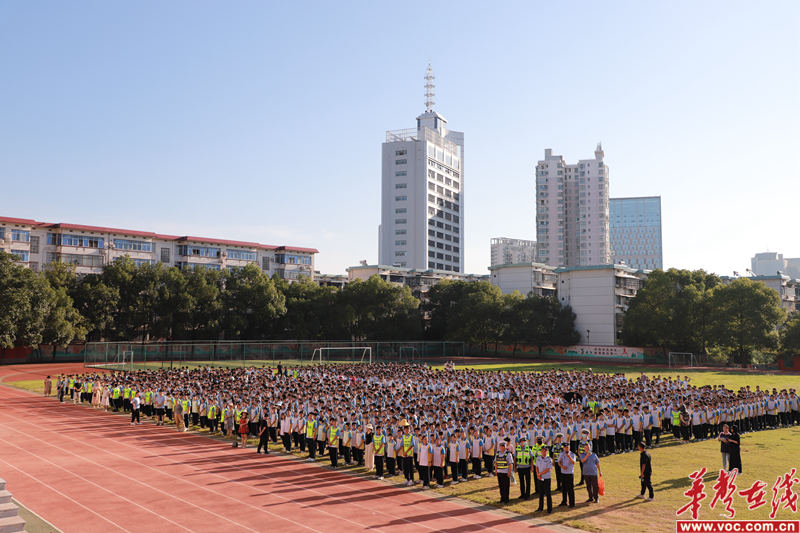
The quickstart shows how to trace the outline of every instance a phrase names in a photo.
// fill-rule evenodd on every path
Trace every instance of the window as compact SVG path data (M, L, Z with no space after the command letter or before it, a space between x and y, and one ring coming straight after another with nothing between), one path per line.
M435 269L436 267L436 263L434 262L429 262L428 264L428 268Z
M395 199L397 201L405 201L407 200L407 196L396 196Z
M396 177L408 176L407 175L407 171L398 171L395 173Z
M47 252L45 258L45 263L61 262L78 266L95 267L103 267L103 260L102 256L98 255L61 254L51 252Z
M405 189L407 188L407 184L405 183L397 183L395 186L396 189Z
M444 247L443 243L439 242L436 243L436 248L441 249L445 248Z
M444 257L443 253L437 253L437 259L443 259ZM439 268L441 268L440 266Z
M37 236L32 236L30 239L30 253L36 254L39 253L39 239L41 239Z
M406 229L397 229L399 230L395 230L395 234L398 235L405 235L407 231Z
M235 250L228 249L226 251L228 259L232 259L252 261L257 261L257 252L253 251Z
M261 267L263 271L269 270L270 266L270 258L265 256L266 257L262 257L262 267Z
M453 246L453 252L458 253L460 253L460 248L456 246Z
M301 256L285 254L276 254L275 258L275 262L282 264L292 264L311 265L311 257L307 256Z
M221 253L219 248L204 247L188 245L177 245L176 255L189 255L205 257L220 257Z
M398 224L406 224L407 222L407 220L405 219L395 219L395 223Z
M428 240L428 245L432 247L435 247L436 243L436 242L432 240Z
M0 240L4 240L5 238L5 229L4 227L0 227Z
M435 258L436 254L434 251L429 251L428 253L428 257L431 258Z
M28 231L20 230L16 229L12 229L11 233L12 235L12 241L17 242L29 242L30 238L30 232Z
M407 160L405 159L398 159L400 160L396 160L395 163L397 165L402 165L407 164Z
M396 150L395 155L398 156L402 156L407 154L407 150Z
M436 187L434 183L430 182L428 184L428 189L432 191L435 191L436 189Z
M442 238L444 237L444 234L441 232L436 232L436 237L441 239Z
M167 264L169 263L170 259L170 249L168 248L161 248L161 262Z
M395 251L395 256L406 256L406 251Z
M21 262L28 262L29 260L29 251L25 250L10 250L11 254L18 257L18 261Z
M396 246L405 246L406 244L406 240L396 240L395 243Z
M138 241L122 239L114 239L113 241L115 249L122 250L136 251L147 252L152 252L152 244L148 242L142 241Z

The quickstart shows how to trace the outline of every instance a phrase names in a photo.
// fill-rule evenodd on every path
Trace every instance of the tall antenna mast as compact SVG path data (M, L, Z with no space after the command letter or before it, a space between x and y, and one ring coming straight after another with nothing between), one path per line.
M435 78L430 62L429 63L425 78L426 82L425 86L426 92L425 91L426 103L426 112L432 112L434 103L434 97L435 95L433 91L435 86L434 83Z

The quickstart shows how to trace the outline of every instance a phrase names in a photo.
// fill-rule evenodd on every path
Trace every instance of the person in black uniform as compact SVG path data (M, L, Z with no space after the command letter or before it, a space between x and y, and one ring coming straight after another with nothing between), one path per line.
M654 493L651 481L652 468L651 467L651 456L646 450L646 445L643 441L638 443L638 448L640 452L640 470L641 494L637 496L640 498L645 498L645 490L649 490L649 497L644 500L652 502L654 498Z

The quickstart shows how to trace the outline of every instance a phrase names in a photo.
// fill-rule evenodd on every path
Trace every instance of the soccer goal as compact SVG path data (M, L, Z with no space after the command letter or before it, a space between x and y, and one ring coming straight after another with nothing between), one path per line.
M697 360L693 353L669 352L668 359L669 368L688 367L692 369L698 366Z
M349 362L372 363L372 349L368 346L360 347L321 347L314 350L311 360L311 364L331 362Z
M402 362L406 362L413 363L423 361L416 347L410 346L399 346L399 360Z

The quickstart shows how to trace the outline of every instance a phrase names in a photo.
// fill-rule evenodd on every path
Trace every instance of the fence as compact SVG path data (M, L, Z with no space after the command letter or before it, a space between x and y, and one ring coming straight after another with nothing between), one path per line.
M167 342L103 342L87 343L84 352L84 366L106 368L145 369L207 366L258 366L282 362L290 364L310 364L314 357L314 362L387 362L432 363L464 357L464 342L423 342L383 341L379 342L327 341L314 342L306 341L261 342L257 341L206 341L184 342Z

